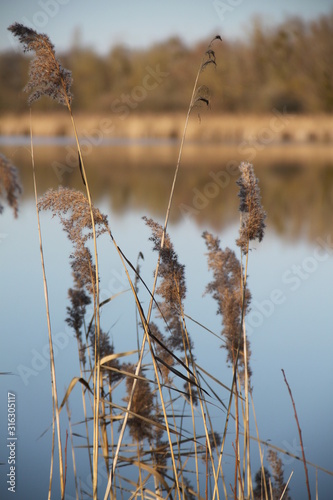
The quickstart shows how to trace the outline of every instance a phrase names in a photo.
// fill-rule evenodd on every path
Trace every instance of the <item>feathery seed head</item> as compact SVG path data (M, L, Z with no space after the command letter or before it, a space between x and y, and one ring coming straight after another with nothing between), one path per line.
M161 250L161 241L163 233L163 227L151 219L143 218L152 231L152 235L149 239L154 243L153 251L160 252L161 260L159 268L159 276L161 280L156 292L163 300L159 305L161 311L168 324L171 335L170 344L172 348L178 349L184 351L182 332L181 319L180 319L183 306L183 302L186 296L185 266L178 262L178 256L175 251L172 243L168 234L165 234L164 245Z
M15 218L18 216L18 197L22 192L22 188L19 180L18 171L16 167L2 154L0 154L0 197L5 195L9 206L13 209ZM0 214L3 210L3 206L0 202Z
M249 242L258 239L259 243L263 239L265 227L266 227L265 222L266 214L261 204L260 190L258 184L258 180L254 173L253 165L247 162L242 162L239 168L242 175L236 183L240 188L239 194L240 200L240 205L239 209L242 216L241 220L240 235L237 241L237 245L241 248L244 253L247 253Z
M155 428L146 421L136 416L137 415L153 420L154 400L154 396L149 383L147 379L141 378L137 382L136 389L133 396L131 409L136 415L130 415L128 422L128 425L130 434L135 440L140 441L146 438L151 441L154 436ZM129 376L126 379L126 384L127 396L122 399L128 403L133 384L133 378ZM135 367L131 364L124 364L123 369L131 374L135 374ZM143 376L142 371L139 375Z
M41 34L19 23L15 23L7 29L12 32L14 36L18 38L23 47L24 52L34 52L35 56L30 63L29 72L29 80L23 91L31 93L28 99L29 105L44 95L48 96L60 103L69 107L73 97L71 93L72 77L71 72L63 67L56 58L54 47L49 38L46 34Z
M209 270L213 271L213 280L206 286L206 293L210 293L217 302L218 306L217 313L223 316L223 328L222 335L225 340L225 349L227 350L229 362L233 363L238 349L240 348L239 366L244 366L244 354L243 335L240 339L243 295L242 284L241 267L240 263L235 254L236 253L227 247L224 251L220 247L220 242L218 238L214 238L210 233L204 231L203 236L205 240L208 251L208 264ZM249 306L251 299L250 291L246 287L245 294L244 317ZM248 360L250 357L250 351L248 345ZM250 376L250 369L248 368Z
M91 215L88 201L81 191L60 187L58 190L50 189L42 196L38 203L38 210L51 210L54 216L58 216L63 227L69 239L74 246L74 251L70 257L74 278L78 289L85 287L89 293L95 294L95 267L92 262L92 256L90 250L86 246L87 241L93 238ZM107 217L101 213L98 209L93 207L93 213L96 230L96 237L102 234L108 230L108 226Z

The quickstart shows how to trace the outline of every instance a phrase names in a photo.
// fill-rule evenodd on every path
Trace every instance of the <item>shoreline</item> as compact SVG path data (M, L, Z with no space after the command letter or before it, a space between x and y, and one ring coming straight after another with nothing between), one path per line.
M244 148L255 145L259 148L271 145L333 144L333 115L290 115L273 110L271 114L259 115L217 114L206 112L199 118L194 111L190 119L186 137L187 141L192 141L200 143L223 144L231 146L239 146ZM88 138L97 145L112 139L147 140L167 139L176 141L181 138L185 121L185 113L178 113L165 114L131 114L125 118L119 115L109 113L102 114L76 113L75 119L79 135L82 139ZM45 137L68 138L73 136L72 126L67 111L62 112L40 113L32 113L33 133L35 137ZM0 126L0 135L5 137L14 136L30 136L30 113L20 115L6 114L1 117Z

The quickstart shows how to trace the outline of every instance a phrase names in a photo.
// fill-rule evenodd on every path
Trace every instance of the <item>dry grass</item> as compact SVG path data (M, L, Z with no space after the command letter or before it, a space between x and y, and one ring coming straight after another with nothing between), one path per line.
M244 319L250 297L247 281L250 241L263 239L265 213L262 207L258 184L251 162L240 165L241 178L238 182L241 214L240 247L240 260L231 252L220 248L218 239L205 234L209 255L209 266L215 276L207 289L217 302L232 371L231 385L225 385L197 365L183 304L186 291L184 265L180 263L167 232L168 223L185 140L201 140L234 144L243 142L262 152L268 145L290 142L327 141L329 126L320 129L303 117L303 129L296 118L273 115L259 118L226 117L222 121L215 115L210 116L203 129L191 114L200 103L209 104L204 86L198 86L199 75L207 65L216 65L214 51L210 43L199 67L186 119L178 115L168 115L158 121L153 115L135 116L115 124L112 130L109 117L80 118L80 137L103 136L181 138L180 146L163 227L151 220L145 220L153 233L151 240L158 255L151 292L116 242L105 218L93 206L78 135L71 108L70 72L62 68L54 57L53 46L47 37L16 23L9 29L25 43L25 50L35 50L36 57L31 64L28 89L35 91L30 98L31 102L44 94L67 106L75 138L81 174L86 193L66 188L48 191L38 204L31 131L31 154L47 314L48 310L48 297L38 210L50 210L59 217L65 231L73 244L72 267L75 288L69 291L72 307L67 309L67 321L74 329L79 348L80 377L74 377L69 383L62 402L58 405L50 320L48 316L52 390L54 414L53 429L53 443L55 438L55 420L58 440L61 499L65 498L66 473L63 469L63 448L61 443L60 413L78 381L87 390L82 392L84 419L75 424L85 424L86 440L93 487L87 494L95 500L102 498L98 483L100 472L99 457L103 456L108 481L103 500L118 498L131 489L131 498L150 498L201 499L203 487L198 458L206 456L205 500L210 485L210 498L219 500L223 494L227 499L229 485L235 499L256 498L251 471L249 410L250 382L250 344L246 335ZM100 328L100 310L115 297L100 302L97 237L106 231L123 266L137 309L138 331L138 350L116 353L108 337ZM225 441L231 434L229 416L235 420L236 439L230 444L235 454L234 478L225 478ZM271 499L288 498L287 485L284 481L282 463L276 453L271 455L275 465L272 491L279 486L278 497L271 492ZM69 135L69 131L57 114L52 134L50 128L42 127L43 135ZM210 402L216 408L227 409L226 418L218 421L217 433L212 426ZM144 285L150 296L148 311L145 316L140 290ZM221 397L204 378L203 373L226 391ZM125 478L124 466L136 469L137 482ZM39 135L39 124L44 119L53 123L49 116L35 119L34 135ZM93 304L93 317L85 322L86 308L89 303ZM117 361L138 354L138 363ZM88 238L94 241L94 255L85 246ZM156 316L165 333L160 333L152 321ZM52 454L49 493L51 499L53 468ZM126 396L121 399L117 387L124 389L126 383ZM76 472L73 464L77 498L79 493ZM45 84L45 73L51 75L50 85ZM76 447L72 438L70 415L68 411L72 447ZM258 485L265 473L263 468L259 472ZM188 415L192 424L184 425L183 420ZM184 400L183 409L176 402L180 397ZM244 443L241 442L240 430L244 428ZM228 407L222 402L227 394L229 400ZM235 406L234 416L230 410L233 399ZM25 124L21 117L22 134ZM190 486L190 476L195 486ZM265 499L269 498L266 488Z
M266 115L215 114L210 112L204 112L201 122L195 115L195 109L187 130L187 141L206 141L211 143L238 144L244 142L258 142L263 144L314 143L333 143L333 116L327 115L283 115L276 112ZM131 114L125 119L110 112L103 115L83 113L77 115L78 130L81 136L93 136L103 138L121 137L134 139L149 138L170 138L179 139L182 135L185 120L183 113L172 113L159 115L151 114ZM35 136L72 136L71 124L63 113L34 113L34 130ZM20 115L8 114L3 116L0 125L0 135L29 135L29 114Z

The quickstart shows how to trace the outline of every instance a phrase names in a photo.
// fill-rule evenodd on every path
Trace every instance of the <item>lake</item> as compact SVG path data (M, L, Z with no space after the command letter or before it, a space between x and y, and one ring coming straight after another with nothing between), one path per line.
M253 396L261 439L289 453L280 455L284 463L285 481L292 474L289 493L294 500L307 497L303 463L290 455L302 456L292 404L280 369L284 369L294 397L303 437L306 459L319 467L333 471L333 435L331 430L333 407L331 390L333 382L332 296L331 281L333 274L333 147L318 145L268 147L257 150L253 161L267 215L267 228L263 242L255 245L249 255L248 284L252 294L251 310L246 321L251 350ZM17 499L46 498L50 465L51 435L51 398L47 327L28 141L9 141L2 137L0 149L18 168L24 190L16 220L7 204L0 218L2 345L0 356L1 371L13 373L1 377L1 421L3 430L7 419L7 392L15 393L17 416ZM202 232L208 230L221 239L221 246L238 250L235 243L239 227L237 165L247 158L235 146L186 144L176 186L168 230L181 264L185 264L187 291L184 311L190 318L187 325L193 341L197 363L229 387L232 375L220 338L210 334L195 322L201 323L220 337L222 328L221 317L216 314L217 304L207 295L203 295L210 278ZM141 218L146 215L163 224L178 152L177 141L145 141L129 142L116 140L95 148L92 140L82 145L93 202L108 218L113 235L128 259L135 265L139 251L143 253L141 275L151 289L157 255L153 253L149 230ZM67 291L72 285L69 257L72 249L57 219L46 213L40 213L52 327L55 348L58 393L61 401L71 379L79 374L76 339L66 323ZM114 343L116 353L137 349L135 306L119 258L109 240L103 235L98 242L102 300L122 292L101 314L102 326ZM70 141L60 139L56 141L36 141L35 154L39 195L60 185L84 190L78 170L75 149ZM333 476L318 469L319 498L329 498L333 488ZM73 423L82 419L82 405L79 387L74 389L70 399ZM86 451L79 448L76 452L78 473L84 485L88 474ZM221 408L212 404L211 414L216 432L223 432L225 414ZM75 498L70 446L69 446L67 492ZM6 429L2 431L0 460L7 475ZM254 440L251 445L253 478L260 465L257 445ZM316 467L308 465L312 495L315 499ZM227 454L223 466L230 473L232 482L234 457ZM2 474L0 488L2 498L11 498L6 485L6 476ZM58 474L55 470L53 489L55 499L59 491ZM149 297L140 289L143 307L147 313ZM230 450L234 435L234 426L230 424L228 438ZM63 445L68 420L63 411ZM219 395L226 404L229 394L219 389ZM256 435L251 412L251 435ZM79 446L83 443L77 437L75 445Z

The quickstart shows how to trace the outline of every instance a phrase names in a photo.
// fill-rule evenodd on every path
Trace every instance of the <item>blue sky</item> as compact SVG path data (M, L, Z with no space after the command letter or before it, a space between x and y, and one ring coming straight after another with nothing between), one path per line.
M173 35L179 35L189 44L218 33L224 38L233 38L242 37L248 33L251 19L258 14L271 25L282 20L288 15L299 15L307 20L333 11L333 0L179 0L99 0L95 1L71 0L0 0L0 51L17 46L6 27L16 21L48 34L58 50L66 50L72 45L75 30L80 32L82 44L91 46L100 53L105 53L116 43L125 43L132 47L146 47L154 42L164 40Z

